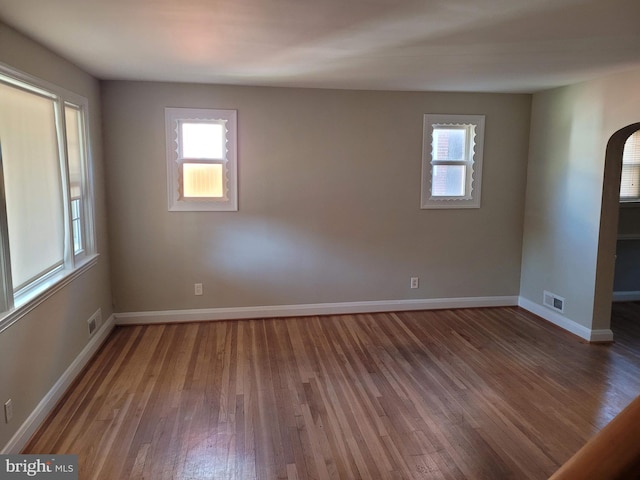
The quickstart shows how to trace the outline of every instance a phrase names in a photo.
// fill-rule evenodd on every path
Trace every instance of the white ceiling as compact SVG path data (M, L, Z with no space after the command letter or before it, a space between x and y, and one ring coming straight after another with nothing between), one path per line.
M214 0L0 0L0 19L56 51L101 79L159 80L233 84L367 89L463 91L530 92L587 79L607 73L640 66L640 0Z

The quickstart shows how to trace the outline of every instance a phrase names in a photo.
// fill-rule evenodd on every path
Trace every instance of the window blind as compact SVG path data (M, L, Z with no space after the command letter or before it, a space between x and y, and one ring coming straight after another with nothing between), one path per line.
M63 264L64 254L64 214L58 142L56 127L55 108L53 99L0 83L0 138L3 150L3 163L13 286L16 291L31 280Z
M620 195L621 199L636 199L640 198L640 129L628 138L624 146L623 157L622 173L620 189Z

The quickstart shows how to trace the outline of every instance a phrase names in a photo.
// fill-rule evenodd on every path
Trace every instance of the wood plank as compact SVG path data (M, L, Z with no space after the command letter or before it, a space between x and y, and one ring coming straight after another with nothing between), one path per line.
M373 314L118 327L27 446L23 453L78 453L81 478L246 479L545 479L640 393L640 305L615 305L614 312L615 345L589 345L519 308L497 308Z

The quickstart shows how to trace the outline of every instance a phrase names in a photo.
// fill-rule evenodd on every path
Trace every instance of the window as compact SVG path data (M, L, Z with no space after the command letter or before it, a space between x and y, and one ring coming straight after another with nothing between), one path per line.
M85 238L89 235L85 232L88 227L85 214L87 193L86 188L87 182L84 180L86 176L86 149L84 143L84 119L82 107L66 102L65 107L66 135L67 154L70 196L71 219L73 242L73 251L75 256L85 255Z
M426 114L424 118L422 175L421 209L442 208L480 208L480 203L482 158L484 134L484 115L434 115Z
M90 254L94 253L92 224L93 212L89 189L85 112L87 107L86 99L10 69L2 67L0 71L0 217L0 330L12 319L8 313L28 304L88 263Z
M622 174L620 188L620 202L640 202L640 130L638 130L627 139L624 146L622 164Z
M237 112L232 110L165 108L166 130L169 211L237 211L237 165L236 144Z

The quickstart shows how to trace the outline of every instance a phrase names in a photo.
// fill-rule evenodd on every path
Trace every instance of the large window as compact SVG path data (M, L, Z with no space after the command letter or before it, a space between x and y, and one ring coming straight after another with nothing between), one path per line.
M422 182L421 208L476 208L480 207L481 176L484 130L484 116L478 115L424 115Z
M625 143L623 152L622 173L620 189L620 202L640 202L640 129L629 137Z
M236 110L165 108L167 153L168 189L169 211L237 211Z
M28 304L80 269L94 252L92 210L88 177L86 122L85 118L87 103L84 98L6 68L0 68L0 248L1 252L0 273L2 280L0 296L0 328L7 323L8 313Z

